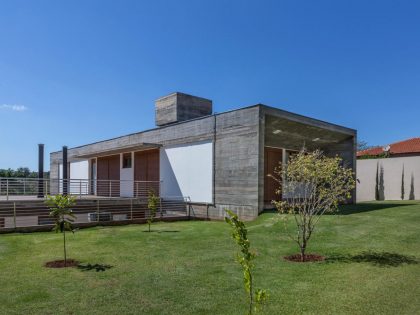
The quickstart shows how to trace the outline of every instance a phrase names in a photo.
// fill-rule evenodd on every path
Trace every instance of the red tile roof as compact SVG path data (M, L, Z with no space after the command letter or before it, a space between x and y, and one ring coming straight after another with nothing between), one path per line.
M418 138L413 138L406 140L394 143L389 145L390 146L390 150L389 151L390 155L397 154L401 154L420 153L420 137L416 137ZM383 153L384 153L384 147L376 147L360 151L357 152L357 156L364 156L368 155L372 156L379 155Z

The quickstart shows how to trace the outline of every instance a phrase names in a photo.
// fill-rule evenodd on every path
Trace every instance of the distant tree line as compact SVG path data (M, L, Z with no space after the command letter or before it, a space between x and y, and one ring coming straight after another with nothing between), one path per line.
M19 178L38 178L38 172L32 171L27 167L20 167L15 170L10 168L6 169L0 169L0 177ZM49 172L44 172L44 178L49 178Z

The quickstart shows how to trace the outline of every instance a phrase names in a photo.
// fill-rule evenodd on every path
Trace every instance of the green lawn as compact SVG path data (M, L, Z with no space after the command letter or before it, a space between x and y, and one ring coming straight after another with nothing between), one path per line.
M224 222L189 221L191 222L159 223L153 226L154 233L145 233L146 225L133 225L121 227L103 227L81 230L68 237L69 256L84 263L112 265L104 271L69 269L48 269L42 266L46 261L62 258L61 235L53 233L16 234L0 235L0 314L245 314L245 301L240 267L234 260L236 247L230 238L230 227ZM326 262L301 264L284 261L283 256L299 252L283 231L283 224L277 221L278 215L274 213L262 214L257 220L248 224L253 247L257 252L255 278L256 286L270 290L270 299L262 314L420 314L420 258L420 202L383 202L344 207L340 215L330 215L323 218L310 244L309 252L322 254L330 257Z

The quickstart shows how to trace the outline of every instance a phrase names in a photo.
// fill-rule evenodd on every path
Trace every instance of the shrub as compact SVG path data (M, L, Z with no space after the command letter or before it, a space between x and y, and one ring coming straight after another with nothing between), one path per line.
M75 216L70 208L75 205L75 197L70 196L66 195L57 195L53 196L47 196L47 200L45 202L50 209L50 213L49 215L53 218L55 223L54 230L56 233L61 232L63 235L64 263L65 267L67 264L66 235L66 230L74 233L73 224Z
M253 284L254 286L253 279L252 270L254 266L253 262L252 262L256 255L250 251L250 242L247 236L247 229L244 223L230 210L226 210L227 215L224 220L233 227L232 237L239 246L242 254L238 254L237 259L243 269L243 277L245 290L248 296L248 315L252 314L253 311L257 311L259 307L268 299L268 294L266 290L256 289L254 292Z
M280 189L277 191L283 195L283 201L273 201L279 212L293 215L296 223L296 234L292 238L298 245L300 249L301 261L305 261L305 252L309 241L316 226L323 214L336 211L339 203L344 202L351 197L351 192L355 187L354 173L351 169L343 166L342 159L338 157L326 157L321 151L307 152L303 150L291 158L288 164L276 169L277 178L273 176L280 184Z

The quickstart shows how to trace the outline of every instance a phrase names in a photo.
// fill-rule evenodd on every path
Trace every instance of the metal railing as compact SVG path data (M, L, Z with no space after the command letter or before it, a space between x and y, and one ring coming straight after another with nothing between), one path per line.
M150 215L146 198L105 198L103 199L79 199L72 208L73 212L76 215L75 224L81 226L85 225L116 224L124 224L143 221ZM0 231L15 230L37 227L42 227L46 228L53 224L53 220L49 215L50 211L43 200L19 201L4 201L0 202ZM189 198L179 197L166 197L164 198L159 198L159 203L158 210L155 217L162 219L181 219L190 216L190 207Z
M16 197L45 197L46 195L65 194L76 195L80 197L87 196L116 197L133 197L140 198L147 197L151 190L159 197L161 190L161 181L141 181L119 180L99 180L77 179L70 179L66 180L60 179L17 178L0 178L0 200L7 200L16 199ZM26 198L17 198L21 200Z

